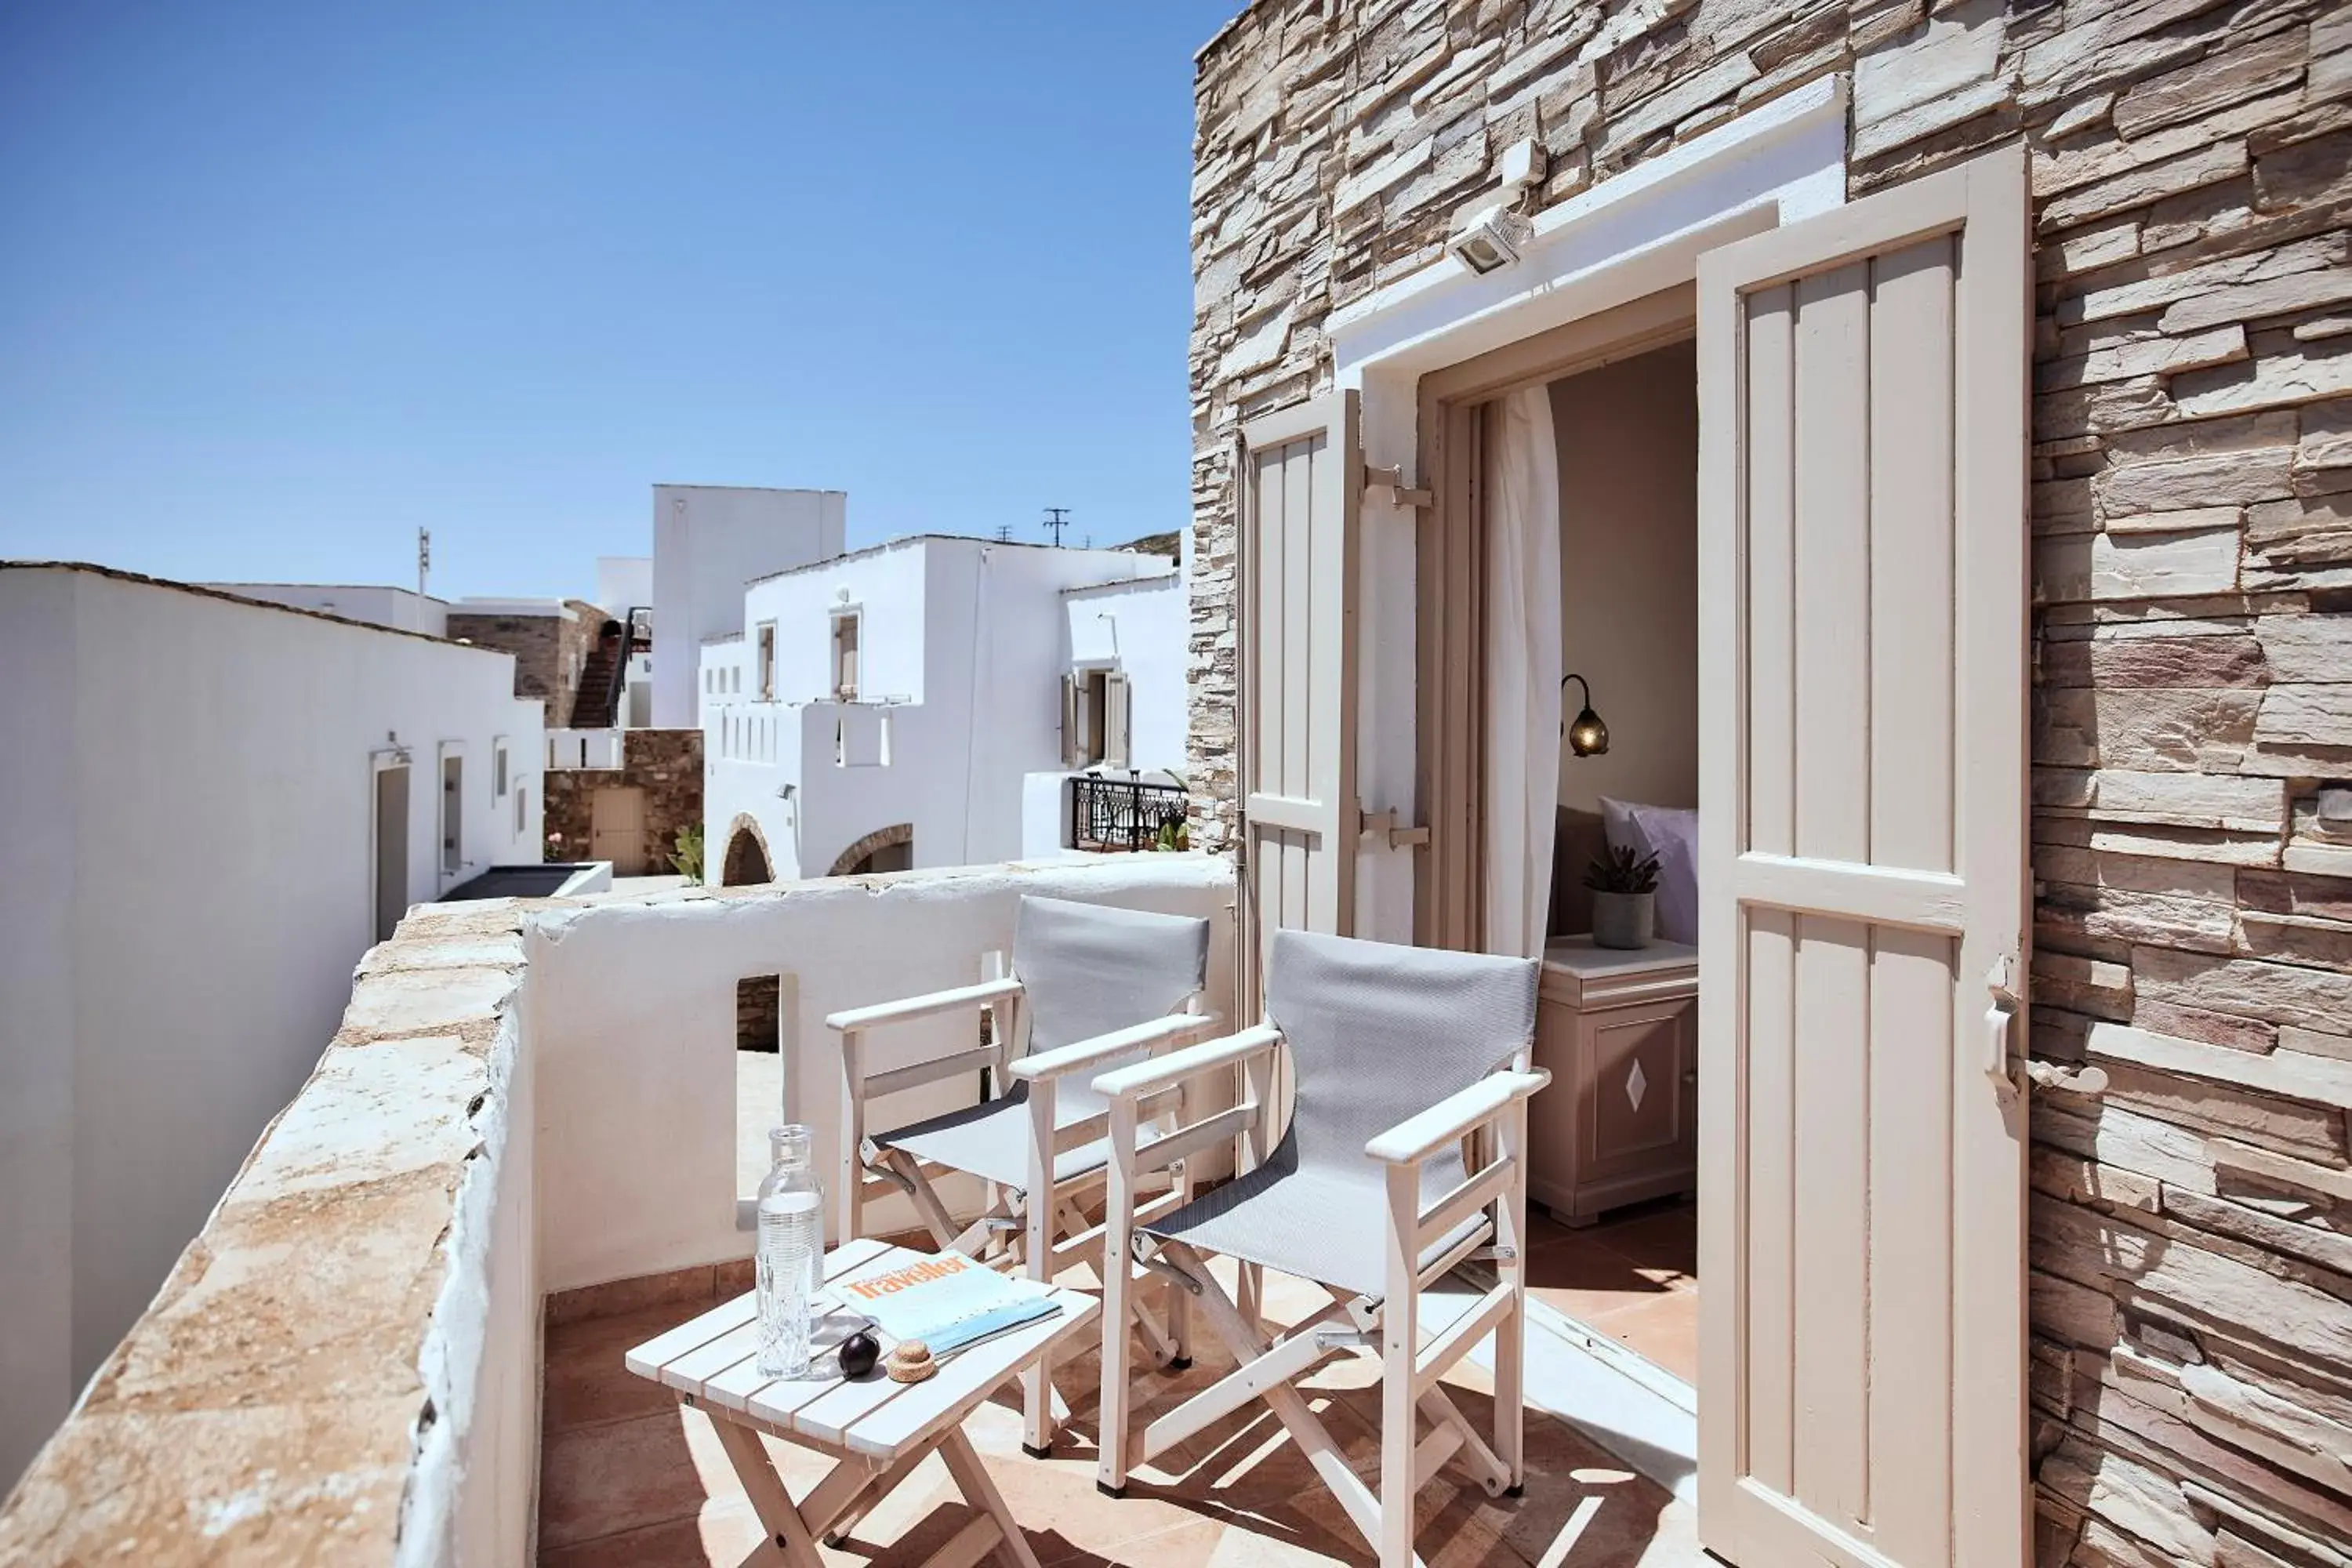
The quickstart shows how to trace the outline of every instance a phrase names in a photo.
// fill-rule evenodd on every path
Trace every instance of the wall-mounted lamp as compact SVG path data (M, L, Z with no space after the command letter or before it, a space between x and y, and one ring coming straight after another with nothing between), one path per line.
M1568 681L1576 681L1583 692L1583 705L1572 721L1565 727L1572 754L1581 757L1605 753L1609 748L1609 736L1607 728L1591 706L1589 684L1580 674L1571 673L1563 678L1561 687L1563 697Z

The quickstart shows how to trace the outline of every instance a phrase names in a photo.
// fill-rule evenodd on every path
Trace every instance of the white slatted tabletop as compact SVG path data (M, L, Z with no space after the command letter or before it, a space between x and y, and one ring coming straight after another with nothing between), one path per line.
M975 1563L993 1548L1022 1568L1035 1568L1035 1560L961 1429L961 1422L996 1390L1038 1362L1058 1342L1087 1331L1098 1320L1100 1301L1081 1292L1055 1290L1058 1313L948 1355L931 1379L909 1385L890 1382L878 1368L863 1381L821 1375L846 1323L820 1337L816 1367L803 1379L766 1378L756 1368L756 1296L748 1292L635 1348L624 1358L629 1371L661 1384L708 1413L772 1540L751 1559L815 1568L815 1537L847 1529L929 1453L940 1450L967 1499L982 1515L929 1560L940 1568ZM761 1431L836 1457L842 1463L799 1504L793 1503L752 1432ZM906 1266L930 1256L863 1238L842 1245L825 1257L824 1278L828 1286Z

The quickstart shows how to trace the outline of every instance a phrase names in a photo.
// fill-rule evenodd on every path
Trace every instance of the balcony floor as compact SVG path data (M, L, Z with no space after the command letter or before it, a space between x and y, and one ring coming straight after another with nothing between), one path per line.
M1150 1568L1258 1568L1258 1564L1369 1563L1371 1556L1265 1407L1249 1406L1133 1477L1127 1500L1106 1499L1094 1489L1095 1359L1090 1354L1057 1369L1056 1381L1075 1409L1048 1461L1022 1455L1016 1388L975 1414L966 1428L1044 1565L1149 1564ZM551 1326L546 1332L539 1560L543 1568L737 1563L763 1536L705 1415L622 1368L625 1350L708 1308L703 1299ZM1421 1494L1419 1550L1430 1567L1582 1568L1702 1563L1689 1509L1559 1422L1531 1411L1527 1428L1529 1473L1524 1500L1491 1500L1451 1468ZM968 1511L936 1456L825 1558L837 1564L914 1565L961 1525ZM1376 1473L1380 1412L1374 1362L1357 1355L1330 1361L1307 1384L1317 1408L1367 1477ZM1151 1378L1150 1406L1164 1407L1231 1369L1202 1333L1192 1372ZM1484 1370L1466 1361L1446 1380L1467 1414L1482 1426L1489 1405ZM796 1496L827 1468L822 1457L771 1441ZM1303 1313L1313 1293L1269 1278L1269 1316Z

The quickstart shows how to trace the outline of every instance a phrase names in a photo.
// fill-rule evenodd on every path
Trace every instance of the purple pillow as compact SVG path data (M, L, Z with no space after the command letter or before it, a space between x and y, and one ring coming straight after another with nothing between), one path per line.
M1602 797L1600 801L1605 838L1612 848L1627 847L1638 855L1654 855L1658 858L1660 878L1655 902L1656 934L1664 940L1692 945L1697 944L1698 910L1696 883L1698 814L1695 808L1669 808Z

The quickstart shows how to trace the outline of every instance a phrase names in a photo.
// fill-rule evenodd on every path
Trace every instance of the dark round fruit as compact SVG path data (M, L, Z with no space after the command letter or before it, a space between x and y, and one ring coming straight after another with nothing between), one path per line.
M870 1333L861 1331L853 1333L839 1344L837 1354L844 1375L855 1379L871 1373L878 1360L881 1352L878 1343Z

